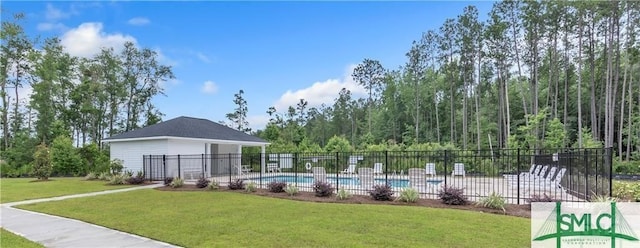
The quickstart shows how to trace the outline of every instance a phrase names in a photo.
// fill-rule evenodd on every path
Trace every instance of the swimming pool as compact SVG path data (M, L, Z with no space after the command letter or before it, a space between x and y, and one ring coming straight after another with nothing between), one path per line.
M311 184L314 180L313 177L307 176L270 176L268 177L264 177L261 179L265 182L277 181L291 183L307 183ZM339 185L359 185L359 179L356 177L341 177L336 180L336 177L327 177L327 180L331 183L335 185L336 183ZM399 188L408 187L409 181L406 179L388 179L388 182L391 187L397 187ZM440 184L443 180L436 180L426 179L427 182L435 185ZM384 184L385 179L379 178L375 179L376 183ZM260 178L253 178L250 180L260 180Z

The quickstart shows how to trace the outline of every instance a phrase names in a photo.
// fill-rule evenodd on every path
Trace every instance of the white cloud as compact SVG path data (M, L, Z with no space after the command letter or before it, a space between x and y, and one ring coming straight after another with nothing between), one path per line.
M55 21L57 20L69 18L76 11L66 12L65 12L55 7L52 4L48 3L46 9L45 14L45 18L50 21Z
M177 61L170 58L165 55L160 48L155 48L154 51L156 52L158 61L162 64L165 65L173 67L175 67L179 64L178 63Z
M150 24L150 20L146 18L142 17L136 17L128 20L128 24L136 26L143 26L149 24Z
M211 63L211 61L207 56L200 52L199 52L197 53L196 54L197 58L203 62L206 63Z
M104 47L113 47L116 52L121 51L125 42L130 41L136 43L136 39L134 37L117 33L109 34L102 31L103 27L103 24L98 22L81 23L77 28L74 28L64 33L61 38L61 43L65 48L67 52L71 55L83 57L91 57L100 51Z
M203 85L201 90L203 93L212 94L216 93L218 91L218 87L215 82L211 81L205 81Z
M247 117L247 121L249 122L249 125L253 132L261 129L264 129L269 121L269 116L267 115L251 115Z
M344 88L351 91L353 96L357 96L364 95L366 92L364 88L360 86L352 79L351 75L356 65L349 65L346 70L342 79L330 79L320 82L316 82L307 88L299 89L294 91L290 90L286 92L278 99L274 105L279 112L284 111L290 106L294 106L298 103L300 99L305 99L308 103L308 107L317 107L323 103L331 105L338 96L341 89Z
M46 31L59 30L63 31L68 29L67 28L64 24L60 23L52 23L47 22L43 23L38 23L37 28L38 31Z

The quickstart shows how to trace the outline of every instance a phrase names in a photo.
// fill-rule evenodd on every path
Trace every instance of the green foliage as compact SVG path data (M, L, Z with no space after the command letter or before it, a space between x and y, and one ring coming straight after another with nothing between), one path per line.
M481 206L486 208L499 209L505 212L506 200L499 194L495 192L493 192L488 196L483 198L475 204L478 206Z
M99 179L100 174L94 172L90 172L85 176L85 180L95 180Z
M624 161L614 160L613 165L614 172L618 174L636 175L640 175L640 161Z
M405 188L401 190L399 195L396 199L397 201L401 201L405 202L412 203L416 202L419 198L420 194L419 193L416 189L412 188L408 187L410 188Z
M218 190L220 187L219 182L215 180L213 180L209 183L208 188L210 190Z
M169 185L173 188L179 188L183 186L184 184L184 179L183 179L179 177L174 177Z
M298 194L299 190L295 185L290 184L285 188L285 192L290 196L293 196L297 194Z
M54 174L59 175L74 175L74 176L87 174L83 165L82 159L73 145L71 139L67 136L59 136L54 139L51 147L53 170Z
M129 178L126 174L122 173L117 173L119 174L112 174L109 180L108 184L111 185L121 185L126 183L128 178Z
M548 124L547 130L545 135L544 144L544 148L550 149L554 149L561 148L565 147L566 132L564 124L557 118L553 118Z
M593 139L593 137L589 128L583 128L582 131L582 135L581 133L583 143L581 148L602 148L603 146L602 142L597 141ZM577 140L572 147L576 148L580 148Z
M28 133L21 132L16 134L14 145L1 152L0 150L0 156L2 161L0 164L0 176L5 177L25 177L30 175L32 168L31 164L34 158L33 156L35 152L35 147L39 144L37 140L27 134Z
M249 182L246 186L245 190L247 191L245 192L256 192L257 190L257 184L254 182L253 181Z
M32 174L40 180L47 180L51 174L52 170L52 163L51 154L49 148L45 144L41 144L36 147L36 151L34 155Z
M640 182L632 182L618 181L614 181L613 188L612 196L618 199L628 201L633 201L640 202Z
M343 188L340 188L337 193L336 196L337 199L340 200L345 200L350 198L351 196L351 194Z
M326 147L325 145L324 150L327 152L348 152L352 151L352 148L349 142L345 137L341 136L334 136L328 140Z
M113 174L117 174L122 172L124 168L123 161L119 159L113 159L110 163L109 167L109 171Z
M84 166L88 171L93 172L105 172L109 171L109 155L99 149L96 143L91 143L85 145L79 149L79 154L83 161Z

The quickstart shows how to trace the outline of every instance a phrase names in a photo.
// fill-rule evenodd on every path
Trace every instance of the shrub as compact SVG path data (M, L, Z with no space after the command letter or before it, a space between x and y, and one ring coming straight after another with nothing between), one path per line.
M489 196L482 199L480 201L476 203L477 206L481 206L487 208L497 209L501 209L504 212L506 212L505 208L504 208L506 204L506 200L499 194L495 193L497 192L492 192Z
M272 181L267 186L270 192L277 193L285 192L285 189L287 185L286 182Z
M94 172L90 172L85 176L85 180L95 180L99 179L99 177L100 175Z
M210 182L211 181L203 177L201 177L201 179L200 177L196 183L196 187L199 188L204 188L208 186Z
M399 197L395 200L412 203L416 202L419 198L420 194L419 193L416 189L412 188L406 188L402 190L401 191Z
M246 185L246 189L244 189L248 192L255 192L257 190L257 186L255 182L251 182Z
M330 184L326 182L318 181L314 183L313 187L314 193L315 191L315 196L322 197L327 197L332 195L334 190L334 189L331 184Z
M618 200L618 199L614 197L610 197L605 195L594 195L589 198L589 202L617 202Z
M291 196L293 196L297 194L298 194L299 190L296 186L292 185L287 185L286 190L285 188L285 192Z
M99 180L107 181L111 179L110 178L111 174L110 173L106 173L107 172L103 173L100 173L98 177Z
M184 184L184 179L183 179L179 177L176 177L171 181L170 186L173 188L179 188L183 186Z
M84 175L86 171L83 165L83 161L79 154L77 149L73 145L72 139L65 135L61 135L52 140L51 151L51 159L54 173L57 175Z
M628 200L640 202L640 182L628 182L614 181L612 196L619 199L624 200Z
M34 160L32 170L32 174L40 180L47 180L51 174L52 170L52 163L51 154L48 147L44 144L36 146L36 150L33 156Z
M345 188L340 188L340 190L338 190L336 197L339 200L345 200L351 197L351 194L344 189Z
M467 199L463 194L463 189L461 189L453 187L444 187L443 189L439 191L438 196L442 201L444 203L450 205L463 205L467 204Z
M164 185L167 186L169 186L173 180L173 178L171 177L165 177L163 181L164 181Z
M243 180L242 179L238 179L235 181L233 181L229 183L228 188L231 190L241 190L245 188L245 185Z
M124 168L123 161L119 159L113 159L110 163L110 170L112 174L114 174L121 173Z
M127 181L130 184L140 184L144 183L145 179L144 177L144 173L142 171L138 171L140 172L137 172L136 176L129 177Z
M373 190L369 191L370 196L375 200L380 201L388 201L392 200L393 191L392 190L391 186L387 184L383 184L385 185L374 185Z
M114 174L113 176L112 174L109 180L108 184L113 185L118 185L125 184L126 181L125 174Z
M214 180L210 182L208 186L208 189L211 190L218 190L219 188L219 182L216 181Z
M526 200L530 203L533 202L554 202L559 201L549 196L545 193L542 194L544 195L539 195L535 194L531 196L532 197Z

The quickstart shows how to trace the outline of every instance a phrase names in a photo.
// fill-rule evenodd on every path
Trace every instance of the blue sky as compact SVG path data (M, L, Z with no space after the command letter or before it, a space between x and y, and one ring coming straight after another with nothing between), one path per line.
M134 41L138 46L154 49L159 53L161 62L172 66L177 79L163 83L166 96L155 97L154 103L165 115L164 120L180 116L190 116L226 122L225 114L234 110L233 97L241 88L248 103L250 125L254 128L263 128L268 119L266 112L269 106L276 106L278 112L286 112L286 108L304 98L312 106L318 106L322 103L331 104L341 88L345 87L351 90L356 96L365 92L350 79L351 69L365 58L377 59L387 68L395 69L407 62L405 55L410 48L412 41L418 39L426 30L439 28L446 18L456 18L468 4L478 7L481 19L485 19L493 3L488 1L366 2L342 2L338 1L318 2L269 2L265 1L251 2L192 1L181 2L121 1L84 2L2 1L3 14L21 12L27 14L25 28L28 34L44 37L59 36L68 52L78 56L91 56L103 46L111 46L117 49L127 40Z

